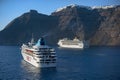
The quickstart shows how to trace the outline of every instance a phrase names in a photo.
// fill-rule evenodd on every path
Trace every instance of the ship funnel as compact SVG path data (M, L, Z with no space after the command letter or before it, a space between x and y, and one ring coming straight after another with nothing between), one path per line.
M45 45L45 42L43 37L41 37L40 40L40 45Z
M38 46L45 45L45 42L43 37L41 37L38 41L35 46Z

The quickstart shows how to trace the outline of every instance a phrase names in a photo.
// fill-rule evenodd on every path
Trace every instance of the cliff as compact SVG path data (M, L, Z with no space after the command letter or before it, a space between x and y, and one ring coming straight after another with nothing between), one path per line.
M97 7L90 7L75 5L72 5L61 8L57 10L50 15L48 15L50 16L43 14L36 12L38 11L32 10L29 12L25 13L19 17L10 22L1 32L0 30L0 44L21 44L30 41L32 33L34 36L35 40L36 40L42 36L46 38L46 41L48 44L55 45L57 44L58 40L65 37L70 38L78 37L81 40L86 40L90 42L90 45L99 46L120 46L120 6L118 5L119 6Z

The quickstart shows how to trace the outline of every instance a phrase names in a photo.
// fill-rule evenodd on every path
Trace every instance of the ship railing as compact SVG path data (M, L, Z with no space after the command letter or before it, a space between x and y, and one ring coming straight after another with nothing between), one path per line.
M54 51L48 50L34 50L35 53L55 53L55 49Z
M56 51L52 48L43 48L39 49L39 52L54 52Z
M37 55L57 55L54 53L34 53Z
M24 44L21 46L24 48L29 48L30 49L31 48L32 50L32 46Z
M42 59L39 61L44 62L56 62L56 59Z

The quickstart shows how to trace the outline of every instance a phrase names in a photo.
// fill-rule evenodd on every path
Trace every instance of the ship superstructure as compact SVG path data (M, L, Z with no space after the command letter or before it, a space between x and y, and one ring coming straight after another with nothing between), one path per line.
M33 39L27 44L23 44L21 48L22 49L21 52L24 60L28 62L37 67L42 67L40 68L49 67L56 67L56 60L57 58L56 53L54 49L46 45L45 46L45 42L43 38L40 38L36 44L35 44Z

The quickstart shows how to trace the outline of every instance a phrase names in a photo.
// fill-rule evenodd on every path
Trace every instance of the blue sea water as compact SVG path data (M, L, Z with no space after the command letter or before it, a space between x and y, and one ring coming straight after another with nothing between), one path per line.
M75 49L66 49L54 47L56 50L58 58L57 61L57 67L55 68L42 68L44 69L37 68L26 62L23 59L20 52L20 47L18 46L0 46L0 80L120 80L120 47L92 47L85 49L81 50Z

